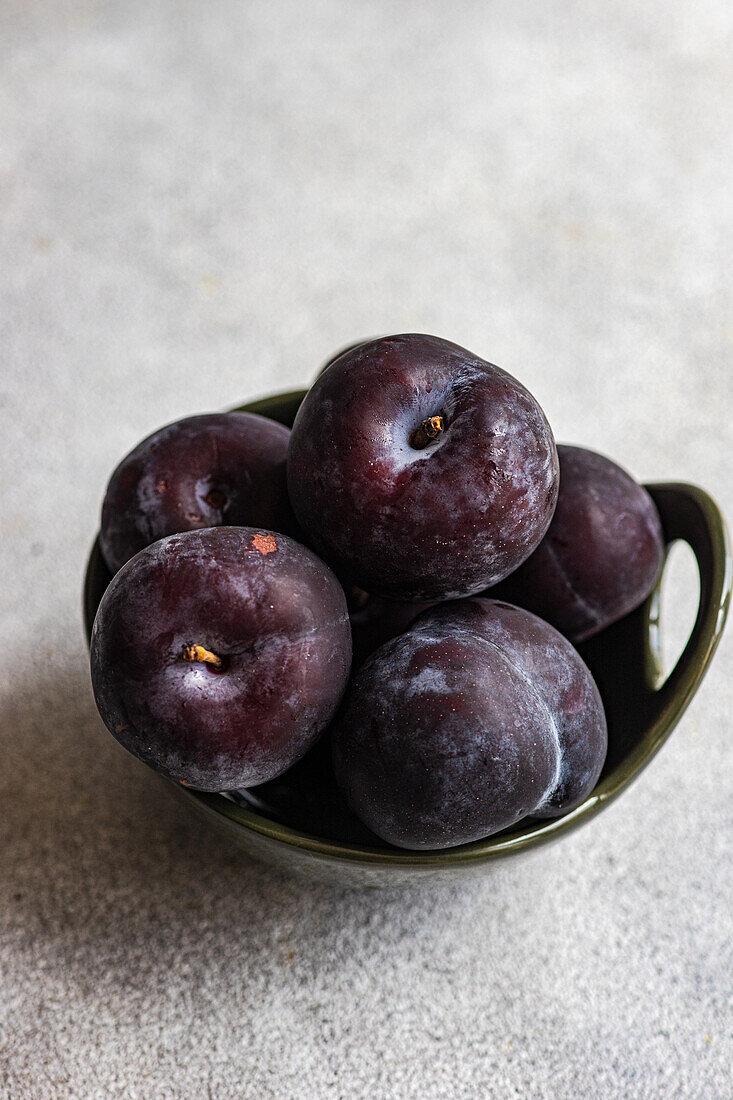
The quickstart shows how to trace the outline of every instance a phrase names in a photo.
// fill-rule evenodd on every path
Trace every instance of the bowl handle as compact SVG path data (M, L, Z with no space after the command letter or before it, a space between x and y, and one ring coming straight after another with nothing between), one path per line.
M667 546L680 539L688 543L696 558L700 580L700 596L696 619L691 634L675 666L665 681L651 695L651 709L664 727L678 718L685 709L705 673L717 646L726 620L731 595L732 563L729 537L723 517L717 505L707 493L697 486L681 483L659 483L646 486L659 510ZM650 617L650 634L658 629L660 590L658 586L652 598Z

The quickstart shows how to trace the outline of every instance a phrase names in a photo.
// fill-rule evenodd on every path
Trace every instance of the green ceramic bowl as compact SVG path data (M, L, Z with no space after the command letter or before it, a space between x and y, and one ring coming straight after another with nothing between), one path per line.
M660 656L659 586L644 605L579 648L595 676L605 705L609 731L609 753L596 790L577 808L557 820L526 820L483 841L436 852L409 852L389 847L349 826L344 816L319 812L305 788L277 788L277 797L269 799L260 792L241 792L236 796L204 793L169 784L188 804L235 839L253 855L281 867L349 884L384 885L413 882L422 877L450 878L486 868L492 861L532 850L591 820L635 779L668 738L704 677L725 624L731 588L731 558L725 523L717 506L704 490L688 484L662 483L647 486L659 509L667 546L680 539L688 543L696 557L700 578L699 606L692 633L673 671L662 684ZM110 578L95 542L88 564L84 589L85 626L89 637L97 606ZM240 407L245 411L261 413L290 426L305 392L301 391L272 396Z

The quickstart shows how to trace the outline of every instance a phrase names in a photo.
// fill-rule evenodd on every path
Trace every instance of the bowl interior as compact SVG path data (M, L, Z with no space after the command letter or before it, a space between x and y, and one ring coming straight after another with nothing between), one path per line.
M597 787L580 807L556 820L526 820L486 840L439 852L407 852L390 847L363 827L344 806L330 772L328 742L322 741L299 764L274 781L249 790L211 795L178 788L210 815L226 820L226 824L331 859L373 863L422 865L484 861L543 843L586 821L628 785L666 740L704 675L723 628L729 602L731 563L725 526L716 506L703 490L691 485L647 485L659 509L668 546L681 537L693 547L700 573L700 604L693 632L674 670L663 684L660 680L659 588L644 605L578 648L597 681L608 719L609 750ZM88 564L84 590L85 625L89 637L96 609L111 578L95 542ZM291 426L304 393L300 391L273 396L238 407L243 410L260 413Z

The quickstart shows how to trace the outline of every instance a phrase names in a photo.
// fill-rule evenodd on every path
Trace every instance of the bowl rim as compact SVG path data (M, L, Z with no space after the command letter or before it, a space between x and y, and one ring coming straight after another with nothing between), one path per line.
M328 862L421 869L482 863L533 849L566 834L586 822L615 800L646 766L669 737L705 675L721 637L729 609L733 565L726 523L715 501L699 486L681 482L657 482L645 485L657 502L672 495L696 510L704 537L700 545L684 533L665 539L666 553L679 538L689 542L696 556L700 577L700 600L696 621L682 654L664 683L660 684L659 620L660 592L664 568L654 591L642 607L647 624L645 633L646 681L655 698L657 713L641 740L575 809L555 819L524 819L507 831L467 844L446 849L414 851L357 844L328 839L289 827L241 805L224 794L197 791L167 780L175 791L198 809L227 827L254 833L279 845ZM287 408L295 409L307 391L297 390L278 393L236 406L232 411L245 411L267 416ZM84 589L84 607L87 641L91 632L92 608L91 575L93 561L100 548L95 540L87 568Z

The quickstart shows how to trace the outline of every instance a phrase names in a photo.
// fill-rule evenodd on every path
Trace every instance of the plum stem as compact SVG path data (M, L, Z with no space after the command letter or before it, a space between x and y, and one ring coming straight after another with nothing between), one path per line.
M413 433L410 439L410 445L416 449L423 449L436 439L439 433L443 431L445 426L443 415L435 415L425 419Z
M192 662L201 662L210 664L217 668L221 668L223 664L222 658L198 644L193 644L183 647L182 656L184 660Z

